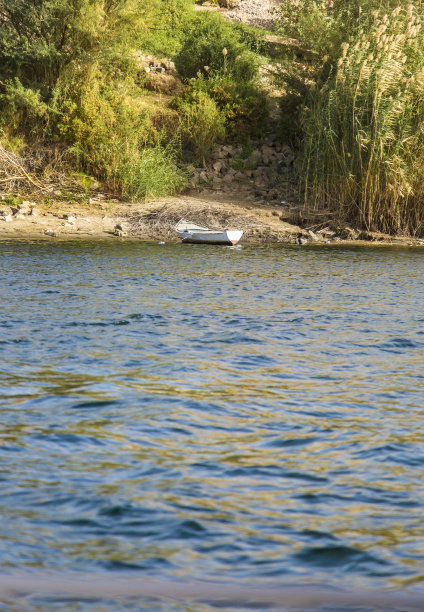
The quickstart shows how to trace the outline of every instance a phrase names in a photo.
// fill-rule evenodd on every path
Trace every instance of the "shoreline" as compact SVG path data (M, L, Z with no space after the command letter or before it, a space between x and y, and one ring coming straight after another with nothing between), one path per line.
M49 206L27 201L16 208L0 203L0 240L112 240L127 240L180 242L174 231L174 226L179 219L184 218L212 227L242 229L244 233L240 244L263 245L271 244L326 245L424 247L424 239L407 236L391 236L375 232L362 232L346 226L334 230L334 220L324 216L314 229L298 225L290 221L299 213L281 205L256 204L248 201L238 201L210 191L197 194L184 195L158 199L147 202L128 203L115 200L107 200L99 196L86 205L57 201Z

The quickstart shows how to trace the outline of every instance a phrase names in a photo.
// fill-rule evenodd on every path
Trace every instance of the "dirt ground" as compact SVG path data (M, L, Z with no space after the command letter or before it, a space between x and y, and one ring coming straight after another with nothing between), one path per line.
M384 244L410 246L424 246L424 240L407 237L393 237L377 233L355 231L346 227L338 227L333 219L325 217L308 220L301 209L284 205L257 205L253 203L229 199L227 195L206 191L199 194L165 198L148 202L129 203L117 201L99 200L86 205L77 206L73 203L57 202L48 207L38 204L31 206L31 214L26 214L0 205L0 240L15 239L77 240L98 239L122 240L131 239L154 241L179 242L173 226L182 218L216 229L240 229L244 231L240 244L260 244L291 243L305 246L313 244ZM302 223L296 225L296 219Z

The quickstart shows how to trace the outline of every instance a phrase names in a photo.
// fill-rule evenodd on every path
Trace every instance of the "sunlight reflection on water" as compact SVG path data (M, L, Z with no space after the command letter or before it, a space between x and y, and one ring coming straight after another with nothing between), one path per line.
M240 583L266 579L373 588L421 586L424 556L423 491L421 472L423 466L424 294L422 254L414 250L338 248L227 248L133 243L2 242L2 317L0 323L1 498L0 561L4 569L92 572L135 572L142 577L236 580Z

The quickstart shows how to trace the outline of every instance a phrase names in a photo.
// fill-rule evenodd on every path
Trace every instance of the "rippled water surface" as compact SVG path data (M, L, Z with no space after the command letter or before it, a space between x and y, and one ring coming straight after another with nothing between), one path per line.
M240 585L266 580L288 583L314 582L352 588L422 588L424 579L424 252L402 249L226 247L122 242L63 243L41 242L1 242L0 394L0 569L4 572L71 572L175 580L218 580Z

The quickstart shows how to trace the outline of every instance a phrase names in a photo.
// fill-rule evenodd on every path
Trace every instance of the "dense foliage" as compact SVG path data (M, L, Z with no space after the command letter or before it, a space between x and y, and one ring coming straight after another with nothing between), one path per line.
M67 159L72 166L94 175L115 193L131 197L161 195L183 188L187 175L180 165L184 160L201 161L210 153L216 142L234 136L234 125L244 123L240 134L247 136L258 131L258 121L253 115L250 128L248 112L251 101L263 100L263 94L256 84L257 60L251 49L256 43L251 30L232 26L217 15L193 13L193 0L0 0L0 123L8 134L19 134L27 140L63 142L68 146ZM160 58L167 56L174 59L188 92L172 104L173 110L157 100L146 87L139 61L140 53L151 53ZM224 80L227 99L225 106L215 84ZM193 85L190 79L198 80L201 84Z
M288 91L285 101L292 113L291 136L296 138L302 152L298 166L299 176L304 186L306 200L320 206L330 206L342 215L362 224L366 228L394 232L424 233L424 141L422 137L424 129L424 11L421 1L408 4L390 0L358 0L348 3L338 0L305 0L286 4L281 8L280 27L282 32L304 41L315 52L305 74L294 70L296 63L292 61L286 65L284 78Z

